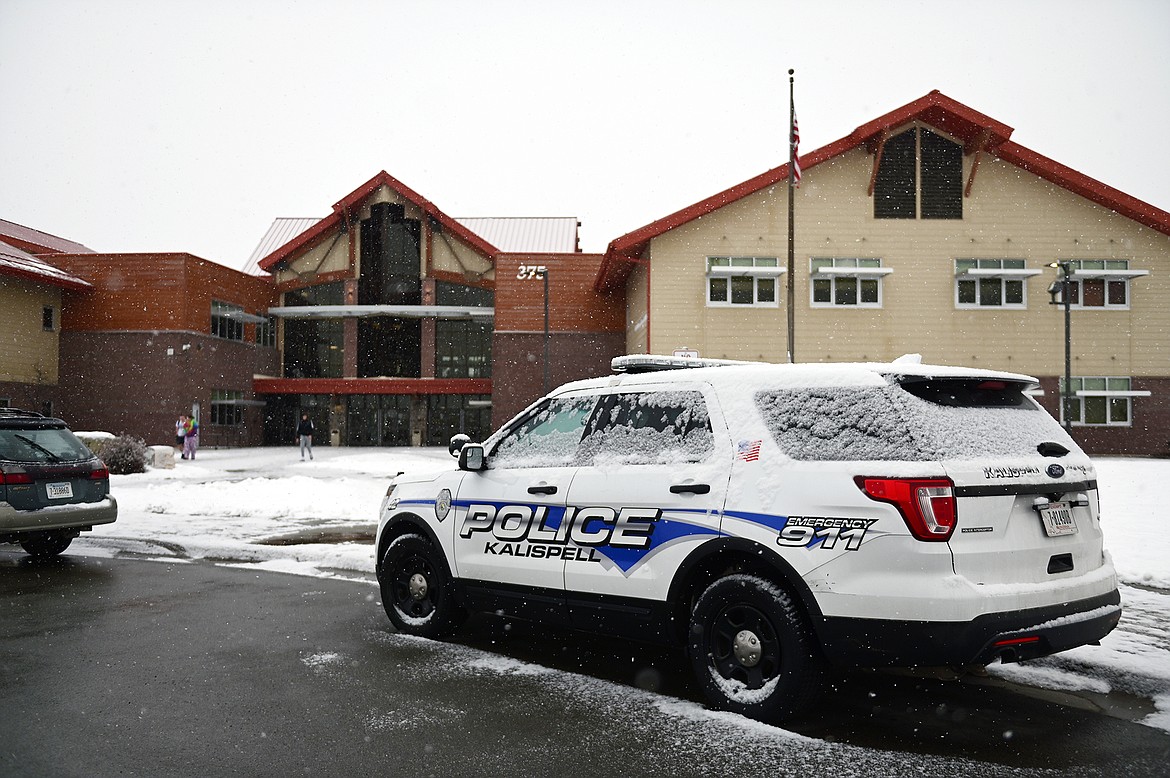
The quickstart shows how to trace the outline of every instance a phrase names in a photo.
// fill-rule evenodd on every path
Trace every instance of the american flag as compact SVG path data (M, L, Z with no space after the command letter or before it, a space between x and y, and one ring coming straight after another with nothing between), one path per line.
M738 442L737 458L747 462L757 461L759 458L761 440L748 441L744 440Z
M799 152L799 142L800 138L798 122L795 114L793 114L792 133L792 172L794 183L799 184L801 177L801 171L798 158Z

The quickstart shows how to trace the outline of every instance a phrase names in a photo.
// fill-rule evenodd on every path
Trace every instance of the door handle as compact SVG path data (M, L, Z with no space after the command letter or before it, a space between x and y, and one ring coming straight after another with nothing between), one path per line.
M526 490L531 494L538 494L551 495L557 493L557 487L552 485L541 485L539 486L531 486Z
M674 494L690 493L697 494L706 494L710 492L711 488L709 484L697 483L679 484L670 486L669 491Z

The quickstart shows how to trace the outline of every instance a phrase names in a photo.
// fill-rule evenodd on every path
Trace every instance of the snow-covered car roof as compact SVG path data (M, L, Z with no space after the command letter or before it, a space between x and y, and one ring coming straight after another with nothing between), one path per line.
M686 381L698 381L719 384L767 385L772 387L845 386L872 386L886 384L891 376L928 378L999 380L1038 386L1038 379L1028 375L978 368L924 364L913 358L904 358L888 363L774 363L709 360L648 355L632 355L615 359L614 367L624 371L607 377L582 380L561 386L555 393L617 386L624 384L668 384Z

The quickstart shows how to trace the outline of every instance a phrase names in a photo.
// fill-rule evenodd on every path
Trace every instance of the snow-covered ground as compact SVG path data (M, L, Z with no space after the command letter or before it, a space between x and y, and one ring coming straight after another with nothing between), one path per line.
M115 554L125 551L173 560L201 558L289 573L373 581L372 539L380 503L391 477L402 470L451 468L455 465L445 448L316 448L314 461L300 461L296 447L201 451L194 461L177 461L175 469L152 469L142 475L112 476L112 489L121 507L118 521L85 534L71 546L70 553ZM1124 611L1121 625L1098 646L1088 646L1025 664L992 666L991 673L1018 683L1061 690L1104 693L1118 691L1153 700L1157 710L1142 722L1170 732L1170 526L1161 487L1170 481L1170 460L1104 458L1097 460L1103 527L1121 580Z

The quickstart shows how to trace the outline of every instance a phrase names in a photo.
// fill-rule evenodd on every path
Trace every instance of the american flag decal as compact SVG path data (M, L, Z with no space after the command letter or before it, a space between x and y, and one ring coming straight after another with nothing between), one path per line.
M759 458L761 440L748 441L744 440L738 442L737 451L737 458L743 461L750 462L757 461Z

